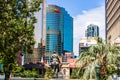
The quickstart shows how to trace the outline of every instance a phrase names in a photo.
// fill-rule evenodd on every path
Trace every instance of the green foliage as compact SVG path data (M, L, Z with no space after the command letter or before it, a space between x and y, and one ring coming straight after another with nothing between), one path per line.
M5 72L5 76L9 77L10 74L16 64L16 53L19 51L23 51L28 53L32 53L33 46L35 42L34 37L34 23L38 22L37 21L35 17L34 13L40 10L40 2L41 4L42 0L23 0L23 5L20 6L22 7L18 7L17 0L0 0L0 56L2 60L3 66L3 71ZM20 14L18 16L18 12L19 10Z
M18 77L29 78L40 78L41 77L35 69L31 70L23 70L23 67L22 70L20 66L19 69L16 71L20 71L12 74L14 74L14 77Z
M31 78L39 78L40 76L37 72L37 70L36 72L33 68L33 70L25 70L24 72L20 73L20 77Z
M45 79L50 79L54 77L56 77L56 73L51 70L53 69L49 68L47 70L46 68Z
M81 74L83 74L83 72L82 70L81 72L79 68L75 68L75 70L74 68L70 77L72 79L77 79L81 77ZM79 71L79 75L78 74Z
M111 65L107 65L107 70L109 75L116 73L117 73L117 68L116 70L115 66Z
M12 71L12 73L19 73L24 71L24 67L22 66L16 66Z

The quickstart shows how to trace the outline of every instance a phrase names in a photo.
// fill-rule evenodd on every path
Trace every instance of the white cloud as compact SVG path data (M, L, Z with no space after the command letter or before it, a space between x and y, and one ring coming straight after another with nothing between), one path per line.
M94 24L99 26L100 38L101 36L104 40L105 38L105 9L104 5L90 10L85 11L87 10L82 11L82 14L80 14L74 17L74 54L77 55L78 55L79 49L78 51L79 47L79 42L82 36L83 38L85 35L85 31L86 27L90 24Z

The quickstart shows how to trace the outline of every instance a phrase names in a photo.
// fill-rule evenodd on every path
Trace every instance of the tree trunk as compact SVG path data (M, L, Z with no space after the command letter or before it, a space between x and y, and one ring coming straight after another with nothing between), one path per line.
M107 72L106 63L106 56L104 56L103 59L101 66L100 73L100 80L106 80L107 76Z
M106 80L107 70L105 65L101 65L100 74L100 80Z
M5 80L9 80L10 78L10 72L6 72L8 73L5 73Z

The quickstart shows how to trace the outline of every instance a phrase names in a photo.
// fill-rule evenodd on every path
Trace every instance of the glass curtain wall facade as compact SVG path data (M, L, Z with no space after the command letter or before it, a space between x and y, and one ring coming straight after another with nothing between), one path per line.
M73 20L64 8L54 5L48 5L47 9L46 20L46 56L52 56L50 55L54 53L54 51L59 55L61 56L62 55L64 50L68 51L73 52Z
M91 24L87 26L86 38L87 37L94 37L99 36L99 27L97 25Z
M64 35L63 40L64 44L63 45L63 50L69 52L73 52L73 18L66 12L64 8L61 8L61 12L62 12L64 16L63 15L64 21L63 20L64 25L63 32L64 30L63 35Z

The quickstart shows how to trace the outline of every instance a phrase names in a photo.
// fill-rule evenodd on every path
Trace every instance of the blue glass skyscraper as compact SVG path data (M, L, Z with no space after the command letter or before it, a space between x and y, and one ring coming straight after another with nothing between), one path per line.
M91 24L87 26L86 37L98 37L99 35L99 27L97 25Z
M61 11L64 16L63 23L64 23L63 32L64 37L63 38L64 41L62 42L64 42L63 47L63 49L64 51L73 52L73 19L67 12L67 10L66 12L64 8L61 8Z
M54 5L48 5L47 9L46 18L46 57L47 55L49 56L55 51L58 55L62 55L63 51L73 52L73 19L67 12L64 8Z

